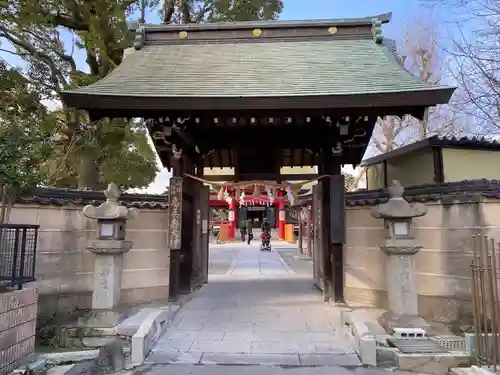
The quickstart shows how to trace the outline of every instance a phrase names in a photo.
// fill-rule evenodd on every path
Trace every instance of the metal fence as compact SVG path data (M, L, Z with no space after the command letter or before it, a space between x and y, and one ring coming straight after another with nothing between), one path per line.
M500 320L498 273L500 266L500 254L499 256L500 245L492 238L476 234L473 238L473 258L471 266L472 280L473 322L474 323L476 354L476 363L480 366L492 366L496 372L500 355L499 351L500 341Z
M35 273L36 253L38 232L39 226L37 225L0 224L0 286L7 287L16 287L21 290L23 284L35 280Z

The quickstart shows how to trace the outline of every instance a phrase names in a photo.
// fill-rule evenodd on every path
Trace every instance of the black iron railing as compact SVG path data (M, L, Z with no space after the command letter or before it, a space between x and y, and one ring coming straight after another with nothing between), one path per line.
M15 287L22 289L23 284L35 280L35 269L37 241L39 225L5 224L0 224L0 286L7 287Z

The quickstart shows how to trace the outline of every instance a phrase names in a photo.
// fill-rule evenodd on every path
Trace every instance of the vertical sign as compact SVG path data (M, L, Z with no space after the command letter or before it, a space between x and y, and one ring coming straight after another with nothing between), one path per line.
M343 175L332 175L330 178L330 210L331 214L330 221L331 244L344 244L346 236L345 221L345 184Z
M169 216L168 220L169 240L169 248L175 250L181 249L182 218L182 191L183 177L170 177L169 194Z

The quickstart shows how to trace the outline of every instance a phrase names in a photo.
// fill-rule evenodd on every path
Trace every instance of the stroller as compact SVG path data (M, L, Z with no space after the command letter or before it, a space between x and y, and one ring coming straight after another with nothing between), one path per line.
M271 251L271 241L270 243L271 238L271 234L269 230L263 230L260 237L261 237L262 242L260 248L261 251Z

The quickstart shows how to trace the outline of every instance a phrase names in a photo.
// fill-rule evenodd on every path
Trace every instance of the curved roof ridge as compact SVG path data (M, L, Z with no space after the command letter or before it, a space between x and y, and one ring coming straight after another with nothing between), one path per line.
M371 26L374 19L376 19L383 23L389 23L392 17L392 12L370 16L355 18L322 19L300 20L280 20L258 21L245 21L231 22L209 23L175 24L140 24L137 22L128 22L128 28L133 31L143 27L146 33L151 32L179 31L184 30L195 30L199 31L210 30L226 30L249 29L258 27L273 28L293 28L335 26Z

